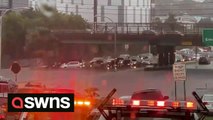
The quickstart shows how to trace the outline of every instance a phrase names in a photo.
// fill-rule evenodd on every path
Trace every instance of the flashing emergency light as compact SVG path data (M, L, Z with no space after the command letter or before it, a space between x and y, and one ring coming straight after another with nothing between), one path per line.
M192 102L187 102L186 105L187 108L193 108L194 107L194 103Z

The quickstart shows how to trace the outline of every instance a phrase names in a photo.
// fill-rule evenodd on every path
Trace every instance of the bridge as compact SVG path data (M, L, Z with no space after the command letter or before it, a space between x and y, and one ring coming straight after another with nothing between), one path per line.
M126 45L130 46L130 47L142 49L142 47L149 45L155 46L159 55L159 59L163 57L167 57L166 63L161 64L174 64L174 55L170 55L174 52L175 46L203 46L202 40L202 36L201 34L203 29L202 25L196 24L191 24L173 23L169 24L157 23L144 23L138 24L134 23L97 23L96 27L92 26L91 28L95 28L95 32L93 29L86 31L71 31L67 30L59 31L52 31L57 38L58 38L61 43L63 47L63 55L68 54L68 50L74 57L79 56L84 56L86 51L88 54L88 49L84 46L91 46L91 45L95 46L99 50L94 50L98 54L92 56L99 56L104 54L100 49L107 47L109 47L104 49L110 49L112 53L116 46L118 53L122 53L127 52L123 46ZM76 49L80 50L76 54ZM169 56L172 58L167 58ZM92 55L87 54L90 56Z
M56 35L56 36L62 40L60 41L64 43L85 44L114 44L114 37L116 37L117 43L118 44L128 43L131 44L136 44L153 43L153 41L159 42L155 44L163 44L176 45L174 46L181 45L185 45L202 46L202 39L201 35L202 31L203 28L199 26L196 24L179 24L179 26L173 30L171 29L169 25L164 24L160 25L151 23L135 24L137 23L122 23L124 24L118 23L97 23L97 26L96 31L91 30L89 31L53 31Z

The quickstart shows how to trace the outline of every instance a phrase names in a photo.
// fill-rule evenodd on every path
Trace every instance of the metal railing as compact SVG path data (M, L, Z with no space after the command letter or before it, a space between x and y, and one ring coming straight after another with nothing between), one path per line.
M97 33L111 33L115 32L112 30L116 25L116 31L117 33L130 34L143 34L144 32L151 31L157 33L173 33L190 34L201 34L203 29L206 28L213 28L213 24L208 24L190 23L172 23L168 24L164 23L97 23L96 30ZM90 27L93 28L93 26ZM93 25L92 23L91 25ZM92 32L92 29L91 30Z

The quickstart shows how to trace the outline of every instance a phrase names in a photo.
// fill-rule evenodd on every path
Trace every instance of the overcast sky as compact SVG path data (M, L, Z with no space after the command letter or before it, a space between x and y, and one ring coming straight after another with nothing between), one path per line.
M202 2L206 0L204 0L194 0L192 1Z

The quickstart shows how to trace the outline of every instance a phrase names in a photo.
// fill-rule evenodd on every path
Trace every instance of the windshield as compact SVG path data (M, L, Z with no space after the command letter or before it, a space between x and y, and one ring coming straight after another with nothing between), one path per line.
M155 91L157 92L145 92L137 93L133 94L132 98L130 99L135 100L163 100L163 96L162 96L161 92L159 92Z
M204 95L206 96L203 97L203 101L212 101L213 103L213 96Z
M124 105L122 100L117 102L121 108L115 107L103 100L114 88L118 91L109 99L111 104L113 98L130 95L133 100L138 99L135 104L138 110L142 102L140 100L162 100L160 112L155 108L150 109L154 116L150 119L159 118L170 118L178 119L185 118L184 114L182 110L188 110L183 102L193 101L196 110L189 110L191 119L195 116L212 115L201 111L195 111L201 109L192 93L198 89L213 89L213 1L211 0L0 0L0 97L8 98L12 95L16 96L20 103L12 104L12 99L8 99L8 105L14 106L15 111L9 110L6 105L7 110L4 114L5 119L19 119L21 113L27 119L25 112L29 113L30 116L47 116L42 119L49 120L63 120L70 117L75 120L83 120L87 119L89 113L98 107L103 102L108 104L101 106L105 111L115 109L115 112L106 113L119 117L113 113L130 113L135 112L131 108L131 101ZM135 118L130 118L130 114L124 115L128 119L137 119L137 115L150 117L149 111L143 108L141 112L137 111ZM174 104L166 104L169 100L171 103L181 101L180 108L181 112L177 110L179 104L175 104L169 111L164 106ZM28 105L25 101L22 102L20 98L25 97L27 96ZM213 91L208 93L204 92L199 96L212 93ZM75 92L68 92L62 93L67 89ZM77 98L77 93L81 94L81 98ZM159 107L158 104L153 103L154 107ZM172 111L178 112L178 114L169 113ZM154 92L146 91L146 90L158 90ZM5 109L4 106L0 106L0 109ZM204 99L213 99L209 97ZM167 96L170 98L166 101Z
M72 61L72 62L67 63L69 64L78 64L80 62L76 61Z

